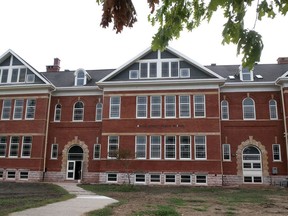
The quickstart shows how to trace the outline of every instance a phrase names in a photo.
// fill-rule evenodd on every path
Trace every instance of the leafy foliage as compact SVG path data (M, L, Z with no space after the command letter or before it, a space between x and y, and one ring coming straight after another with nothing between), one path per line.
M180 0L163 0L159 2L159 0L146 0L151 9L151 13L148 17L152 25L159 25L157 33L153 36L152 45L152 50L164 50L168 45L171 40L179 38L181 32L185 29L191 31L199 26L205 20L210 21L215 12L221 9L226 20L222 33L223 39L222 44L228 44L232 43L237 45L237 55L243 54L242 62L243 66L252 69L255 62L260 61L261 53L264 47L261 35L254 29L245 29L244 20L247 10L256 0ZM136 16L136 11L131 0L95 0L103 6L103 11L102 20L100 25L105 28L113 21L116 33L123 31L123 27L133 27L133 24L137 21ZM285 16L288 11L288 0L257 0L257 7L255 13L255 25L257 20L261 21L263 17L267 17L273 19L278 13ZM160 5L156 11L155 8L156 4Z

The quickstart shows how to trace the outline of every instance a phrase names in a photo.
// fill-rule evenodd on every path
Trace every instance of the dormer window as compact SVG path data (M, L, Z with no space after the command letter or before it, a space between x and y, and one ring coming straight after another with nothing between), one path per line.
M91 76L83 69L80 69L76 70L74 74L75 78L75 86L82 86L87 84L87 80L90 80L91 78Z
M239 67L240 73L240 79L243 81L253 81L253 71L251 71L247 68L242 68L242 66Z

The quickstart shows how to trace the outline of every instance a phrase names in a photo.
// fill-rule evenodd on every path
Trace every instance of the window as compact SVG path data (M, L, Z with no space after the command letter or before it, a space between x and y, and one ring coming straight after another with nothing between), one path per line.
M140 63L140 78L156 78L157 76L157 63L155 62L142 62L144 63Z
M190 68L181 68L180 71L180 78L190 78Z
M0 79L1 77L0 83L7 83L8 81L8 69L3 69L1 70L0 68ZM1 72L2 70L2 74Z
M275 120L278 119L277 104L276 100L272 99L269 101L269 106L270 118L271 120Z
M110 118L120 118L120 97L118 96L114 96L110 98Z
M203 95L194 95L194 116L195 118L200 117L205 117L205 96Z
M27 74L26 81L28 83L34 83L35 81L35 74Z
M176 97L174 96L165 96L165 117L168 118L172 118L176 117Z
M148 78L148 63L140 63L140 78Z
M160 180L160 174L150 174L150 182L153 183L160 183L161 178Z
M61 104L56 104L55 108L54 117L54 121L56 122L60 122L61 120L61 111L62 107Z
M26 118L24 119L33 119L35 118L35 114L36 100L34 99L27 99L26 106Z
M179 98L179 117L185 118L190 117L190 96L182 95L180 95Z
M107 176L107 182L117 182L117 174L115 173L108 173Z
M57 159L58 157L58 144L52 144L51 149L51 159Z
M182 174L181 177L181 183L184 184L190 184L191 182L191 175L189 174Z
M12 101L9 99L4 99L3 102L2 110L2 114L1 119L4 120L9 120L10 118L11 113L11 109Z
M94 144L94 150L93 159L100 159L101 153L101 145L99 144Z
M242 66L240 66L240 79L243 81L253 81L253 71L249 71L249 69L247 68L242 68Z
M137 70L130 70L129 73L129 79L138 79L138 75L139 71Z
M146 143L147 141L146 136L136 136L136 147L135 145L136 153L136 158L139 159L146 159Z
M3 179L4 175L4 171L2 170L0 170L0 179Z
M86 84L86 79L84 71L80 70L81 71L76 72L75 83L76 86L82 86Z
M255 107L254 100L248 97L244 99L242 103L243 109L243 119L246 120L254 120L256 119L255 114Z
M21 157L24 158L30 158L31 156L32 141L32 137L30 136L25 136L23 137L22 146L22 150Z
M151 136L150 139L150 159L161 159L161 136Z
M7 171L7 179L15 179L16 177L16 171Z
M244 183L262 183L262 177L260 176L244 176Z
M222 145L223 151L222 149L223 153L223 161L230 161L231 159L231 157L230 144L224 144Z
M6 157L7 140L8 139L4 136L0 136L0 158L2 157Z
M281 154L280 145L278 144L274 144L272 145L273 151L273 161L281 161Z
M26 76L26 68L15 68L12 70L11 83L13 83L17 82L21 83L25 82Z
M135 183L145 183L146 182L145 175L146 174L136 174L135 177Z
M116 158L118 154L119 146L119 137L117 136L109 136L108 139L108 158Z
M137 109L137 118L147 118L147 97L145 96L137 96L137 103L136 107L137 105L136 111Z
M97 103L96 108L96 121L102 121L102 111L103 107L102 103Z
M74 104L73 117L73 121L83 121L84 119L84 106L83 102L79 101Z
M162 65L161 75L163 78L168 77L166 78L171 77L179 77L179 63L177 62L162 62L161 67Z
M28 180L28 173L30 172L26 171L20 171L20 180Z
M20 138L17 136L12 136L10 139L10 146L9 157L12 157L10 158L14 157L14 158L18 157L19 143Z
M23 111L24 100L22 99L16 99L14 102L14 112L13 119L16 120L22 119Z
M191 159L191 147L190 136L180 136L180 159Z
M162 115L161 110L162 110L161 103L161 96L152 96L150 97L151 101L151 118L161 118Z
M176 159L176 137L174 136L165 136L165 159Z
M227 100L223 100L222 102L221 100L221 119L224 120L229 120L229 105Z
M174 174L166 174L165 177L165 183L176 183L176 178Z
M196 136L194 137L195 149L195 159L201 160L206 159L206 137L204 136Z
M207 176L205 175L196 175L196 184L207 184Z

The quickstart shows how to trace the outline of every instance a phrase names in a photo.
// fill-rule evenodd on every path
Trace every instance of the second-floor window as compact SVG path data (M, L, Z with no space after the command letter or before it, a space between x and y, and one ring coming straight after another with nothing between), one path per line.
M165 159L176 159L176 137L174 136L165 136Z
M229 105L227 100L223 100L222 102L221 100L221 119L224 120L228 120L229 118Z
M137 114L137 118L146 118L147 116L147 97L145 96L137 96L137 104L136 102L137 106L136 104L137 108L136 106Z
M205 117L205 96L203 95L194 95L194 117L197 118Z
M102 103L97 103L96 108L96 121L102 121L102 110L103 106Z
M18 157L19 145L20 138L17 136L12 136L10 139L10 146L9 153L9 157Z
M181 118L185 118L190 117L190 96L186 95L180 95L179 98L179 117Z
M29 119L34 119L35 117L36 104L36 100L34 99L27 99L26 104L26 117L24 118Z
M14 110L13 119L16 120L22 119L23 111L24 100L22 99L16 99L14 102Z
M30 136L25 136L23 137L22 146L21 157L25 158L29 158L31 157L32 141L32 137Z
M0 136L0 157L6 157L7 142L7 138L4 136Z
M74 104L73 117L73 121L83 121L84 119L84 106L83 102L79 101Z
M155 135L150 137L150 159L161 159L161 136L160 136Z
M202 160L206 159L206 136L196 136L194 137L195 149L195 159Z
M136 158L139 159L146 159L146 146L147 140L146 136L136 136L136 143L135 147L136 151Z
M120 118L120 105L121 101L120 100L120 96L114 96L110 98L110 118Z
M254 120L256 119L255 110L255 105L254 100L248 97L244 99L242 103L243 109L243 119L246 120Z
M56 104L55 109L54 116L54 120L55 122L59 122L61 119L61 111L62 107L61 104Z
M117 136L109 136L108 139L108 158L117 158L119 151L118 153L119 147L119 137Z
M2 112L1 119L4 120L8 120L10 119L11 111L12 101L9 99L5 99L4 101L3 99Z
M161 102L162 104L161 96L151 96L150 99L151 103L150 107L151 105L150 111L151 109L150 113L152 114L150 114L151 118L161 118L162 114L161 109L162 111L162 107Z
M277 104L276 100L272 99L269 101L269 108L270 118L271 120L275 120L278 119Z
M172 118L176 117L176 97L174 96L165 96L165 117L168 118Z

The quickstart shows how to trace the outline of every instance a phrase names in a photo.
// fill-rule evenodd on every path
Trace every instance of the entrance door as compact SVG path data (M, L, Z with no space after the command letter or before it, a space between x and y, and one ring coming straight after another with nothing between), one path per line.
M255 147L251 146L247 146L243 151L243 161L242 159L243 165L243 178L244 183L262 183L262 167L261 154L259 150Z
M67 168L67 177L66 175L67 180L78 180L82 178L82 171L83 151L81 147L79 146L74 146L72 147L71 147L68 153Z

